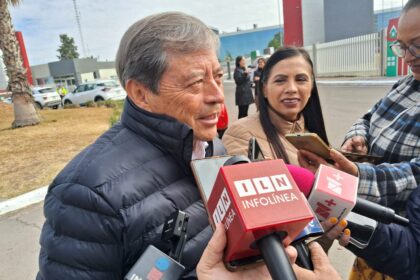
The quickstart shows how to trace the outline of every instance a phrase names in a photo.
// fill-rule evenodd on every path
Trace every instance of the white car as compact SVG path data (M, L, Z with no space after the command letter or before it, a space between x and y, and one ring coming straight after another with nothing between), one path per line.
M35 87L31 89L34 99L34 103L35 107L39 109L43 109L45 107L49 107L55 109L59 108L61 104L61 98L54 88L52 87Z
M85 104L90 101L99 102L97 101L112 100L121 100L126 98L126 94L122 87L114 80L98 80L79 85L73 92L69 93L64 97L63 102L65 104L77 104L81 105Z

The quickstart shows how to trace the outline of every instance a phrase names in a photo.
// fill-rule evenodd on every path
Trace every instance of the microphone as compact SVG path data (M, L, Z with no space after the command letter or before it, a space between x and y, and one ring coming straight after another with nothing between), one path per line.
M361 198L357 198L356 204L352 211L354 212L373 219L382 223L388 224L393 223L399 224L405 226L409 225L409 221L407 218L397 215L393 209L389 208Z
M228 241L224 257L225 261L234 265L239 263L235 261L261 255L265 262L273 279L296 279L283 246L289 245L313 218L314 216L305 198L296 185L283 160L268 160L242 164L225 166L221 167L206 205L210 215L211 222L215 224L222 222L225 228ZM227 161L232 162L239 161L244 162L244 156L234 156Z
M315 216L313 219L295 239L291 244L291 245L295 247L298 253L296 263L300 266L307 269L312 270L314 269L313 266L309 250L305 240L308 238L321 236L324 232L323 228ZM290 172L290 169L288 164L288 168ZM299 189L301 187L298 185Z
M149 245L137 261L126 275L123 280L157 279L179 279L182 275L185 269L185 267L180 263L187 236L186 232L189 218L187 214L181 211L177 210L168 217L165 222L161 238L166 241L170 241L172 246L169 256L152 245Z
M316 173L313 186L308 197L308 201L320 221L324 220L331 216L335 216L339 219L346 217L351 211L385 224L395 223L405 226L409 225L409 220L401 216L397 215L393 209L357 197L358 179L357 177L346 173L337 169L325 165L321 165ZM308 176L306 180L310 181L312 177ZM310 183L306 183L305 187ZM307 191L307 189L301 191Z

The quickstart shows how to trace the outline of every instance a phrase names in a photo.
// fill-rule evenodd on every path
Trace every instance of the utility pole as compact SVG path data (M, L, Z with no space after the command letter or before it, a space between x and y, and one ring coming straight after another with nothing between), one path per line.
M78 28L80 38L82 46L83 56L86 57L87 57L87 54L84 39L81 26L80 18L80 14L78 9L77 6L76 0L72 0L73 2L76 18L76 20Z

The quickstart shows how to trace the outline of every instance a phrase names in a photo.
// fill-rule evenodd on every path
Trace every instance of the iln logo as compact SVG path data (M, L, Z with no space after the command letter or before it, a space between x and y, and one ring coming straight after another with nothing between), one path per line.
M248 179L243 180L235 181L234 182L235 187L239 196L242 197L250 196L258 194L263 194L272 193L276 191L283 191L292 189L292 185L285 174L275 175L271 176Z

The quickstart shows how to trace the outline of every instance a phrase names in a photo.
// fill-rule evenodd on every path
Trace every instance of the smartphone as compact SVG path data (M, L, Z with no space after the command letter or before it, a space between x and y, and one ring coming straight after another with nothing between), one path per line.
M285 134L286 139L294 145L298 149L302 149L307 150L323 158L332 163L329 152L331 148L315 133L302 133L298 134ZM377 164L381 162L381 157L366 154L362 154L346 152L341 152L345 157L351 161L356 162L367 162Z
M303 149L311 152L325 159L330 160L330 152L331 148L315 133L299 133L297 134L286 134L285 136L287 140L291 143L298 149Z
M224 165L226 161L233 157L231 156L220 156L216 157L212 157L201 159L191 161L191 165L194 176L202 199L209 217L209 222L214 231L215 225L213 221L210 217L212 216L207 206L207 203L212 191L215 182L220 168ZM224 264L228 269L233 271L242 269L254 266L263 261L262 256L254 256L238 259L233 260Z
M379 164L383 161L382 158L382 157L366 154L353 153L349 152L341 152L346 158L354 162L358 162L363 163L361 162L366 162L374 164Z
M258 142L255 137L251 137L249 141L248 154L248 158L252 161L265 160L265 158L258 143Z

